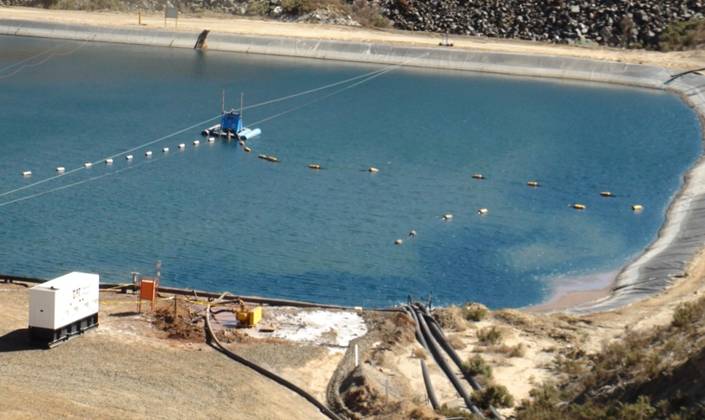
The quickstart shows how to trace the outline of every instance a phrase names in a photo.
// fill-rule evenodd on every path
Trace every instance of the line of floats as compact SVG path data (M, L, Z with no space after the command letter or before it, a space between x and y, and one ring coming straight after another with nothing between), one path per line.
M279 158L273 155L259 154L258 158L269 162L278 163L282 162ZM241 139L237 141L245 153L252 153L252 149L246 144L245 140ZM530 180L525 183L529 188L539 188L541 185L539 181L535 180ZM587 210L587 205L580 203L574 203L569 206L576 210ZM312 170L319 170L323 169L322 165L318 163L309 163L306 167ZM644 206L640 204L635 204L631 206L633 212L638 213L644 210ZM613 198L617 196L609 191L603 191L599 193L601 197L608 198ZM486 176L480 173L476 173L472 175L472 179L481 181L486 180ZM381 172L379 168L372 166L367 169L370 174L375 174ZM452 213L447 213L441 216L441 220L448 221L453 219ZM21 175L26 178L32 177L33 173L30 169L21 172ZM477 210L477 214L481 215L485 215L489 213L488 208L481 208ZM58 174L64 174L67 169L63 166L59 166L55 169ZM114 164L114 158L107 158L102 162L109 166ZM150 159L153 155L153 151L147 149L144 153L145 158ZM210 144L215 143L216 139L214 136L208 136L206 141ZM134 161L134 155L129 154L125 156L125 160L129 162ZM177 145L178 150L182 151L186 149L186 143L181 143ZM95 164L91 162L84 162L83 167L89 169ZM201 141L197 139L192 142L193 147L198 147ZM170 152L170 147L164 147L160 150L165 154Z
M271 155L259 154L257 158L274 163L280 163L281 161L278 157ZM215 144L216 138L211 130L204 130L208 144ZM569 206L578 211L583 211L587 209L587 205L575 202ZM253 151L246 143L244 139L239 139L238 143L247 154ZM538 188L542 186L538 180L530 180L525 183L530 188ZM446 213L440 216L441 221L448 222L454 219L454 215L452 213ZM639 213L644 210L644 206L640 204L633 204L630 209L635 213ZM319 170L323 169L322 165L318 163L309 163L306 167L312 170ZM482 181L486 180L486 176L480 173L474 173L471 178L478 181ZM603 191L599 193L601 197L608 198L613 198L617 196L609 191ZM479 208L476 213L481 216L489 215L489 208ZM380 172L379 168L372 166L366 170L371 174L376 174ZM115 159L111 158L107 158L102 162L108 166L113 165ZM66 168L62 166L58 166L55 171L59 174L65 174ZM147 150L143 153L146 159L152 158L153 154L152 150ZM32 176L32 171L26 170L21 173L22 176L27 178ZM187 148L185 143L181 143L176 146L179 151L183 151ZM125 156L125 160L130 162L134 160L134 155L129 154ZM197 139L192 141L193 147L198 147L201 141ZM94 163L86 162L82 165L87 169L92 167ZM401 245L405 242L401 239L395 239L394 245ZM413 239L416 235L416 230L411 230L408 236ZM165 154L170 152L170 147L164 147L160 150ZM220 136L225 138L230 142L231 136Z
M569 206L579 211L587 210L587 205L580 203L574 203ZM539 188L541 185L539 181L535 180L530 180L525 183L530 188ZM631 206L631 210L635 213L643 212L644 206L640 204L635 204ZM441 216L441 220L447 222L453 220L453 213L446 213ZM606 198L613 198L617 196L609 191L602 191L599 196ZM480 181L487 179L482 173L474 173L471 178ZM480 208L477 211L477 215L484 216L490 213L488 208ZM411 230L408 236L413 239L416 235L416 230ZM394 242L395 245L403 245L403 240L397 238ZM376 168L371 167L369 171L376 173L380 171Z
M223 93L223 101L221 123L205 129L201 133L207 140L209 144L215 143L217 137L225 138L229 142L235 138L246 154L253 151L245 142L260 135L262 131L258 128L248 128L243 125L242 110L244 106L242 96L240 111L232 110L226 112L224 108L225 97ZM278 157L259 153L258 158L268 162L277 163L281 162ZM578 211L583 211L587 209L586 204L576 202L569 206ZM537 180L530 180L525 183L530 188L539 188L542 184ZM309 163L306 167L312 170L320 170L324 168L318 163ZM644 206L640 204L631 205L632 212L639 213L643 211ZM441 220L447 222L453 220L453 213L446 213L441 216ZM482 173L474 173L471 178L483 182L486 178ZM599 195L605 198L614 198L615 194L609 191L602 191ZM490 213L488 208L479 208L476 213L481 216L485 216ZM371 174L376 174L380 172L379 168L371 166L366 170ZM65 166L58 166L55 171L60 175L66 172ZM20 174L24 177L32 177L32 171L26 170ZM145 158L150 159L154 153L147 149L144 153ZM112 165L114 162L113 158L107 158L103 161L105 165ZM180 143L177 147L179 151L183 151L187 148L185 143ZM129 162L133 161L134 157L131 153L124 157ZM416 230L411 230L408 235L411 239L416 236ZM394 245L403 245L403 239L395 239ZM170 147L163 147L161 152L165 154L170 152ZM94 164L86 161L83 168L91 168ZM195 148L200 145L200 140L196 139L192 143Z

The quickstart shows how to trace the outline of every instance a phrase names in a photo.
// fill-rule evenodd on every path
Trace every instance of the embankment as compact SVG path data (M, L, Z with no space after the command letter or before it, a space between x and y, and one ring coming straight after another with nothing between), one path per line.
M526 77L538 77L607 83L672 91L680 95L696 110L701 119L705 121L705 97L699 89L705 85L705 77L695 74L686 75L666 85L672 73L662 67L553 56L487 52L462 49L418 47L357 42L212 33L208 38L208 47L212 50L370 63L472 71ZM702 158L685 175L682 189L672 202L658 236L640 257L630 263L621 271L609 296L597 302L576 308L575 312L589 312L613 309L664 289L676 279L685 275L688 266L702 248L705 240L705 162ZM167 47L192 48L199 33L181 32L151 29L73 25L1 19L0 24L0 35L28 36Z

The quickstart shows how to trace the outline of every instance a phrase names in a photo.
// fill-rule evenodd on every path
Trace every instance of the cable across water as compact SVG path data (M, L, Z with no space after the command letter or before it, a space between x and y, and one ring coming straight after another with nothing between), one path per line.
M29 61L47 53L58 48L60 46L54 46L52 47L47 49L41 52L24 59L19 61L12 64L7 65L4 67L0 68L0 73L2 73L14 67Z
M48 190L22 197L6 202L0 203L0 208L16 203L40 197L49 194L74 187L80 185L101 179L110 176L119 174L138 167L164 159L165 158L156 158L154 159L146 160L124 168L119 169L99 175L85 179L61 186Z
M346 79L319 87L276 98L244 107L243 106L242 110L252 109L315 93L327 89L348 83L356 80L363 79L387 72L402 65L397 64ZM206 124L217 119L221 115L217 115L201 121L200 121L189 126L147 142L97 160L89 163L96 164L100 163L106 159L111 159L122 155L127 154L183 133ZM80 171L86 169L84 165L61 173L2 193L0 193L0 197L2 197L40 185L45 183ZM276 118L281 115L277 115L268 119ZM286 111L285 113L294 112L292 111ZM284 115L284 113L279 114Z
M255 104L241 109L251 109L324 90L357 80L358 81L307 103L276 114L258 121L252 124L260 124L290 113L353 88L376 78L428 54L424 54L405 61L405 62L387 67L323 86ZM217 115L151 141L92 162L93 165L98 164L107 159L112 159L162 141L203 125L220 117ZM12 204L35 198L54 192L59 191L97 180L109 175L120 173L139 166L132 166L123 169L69 184L39 193L0 203L0 208ZM35 182L0 194L1 197L34 187L42 184L77 172L86 169L84 165L59 174Z
M51 53L46 57L39 61L35 63L28 64L24 64L9 73L4 75L0 75L0 80L6 79L15 75L26 68L36 67L45 63L54 57L70 55L79 49L84 47L88 42L84 42L72 49L64 52ZM37 54L35 57L43 54L48 51L48 50L43 53ZM12 67L13 65L4 68ZM26 59L25 62L30 60Z

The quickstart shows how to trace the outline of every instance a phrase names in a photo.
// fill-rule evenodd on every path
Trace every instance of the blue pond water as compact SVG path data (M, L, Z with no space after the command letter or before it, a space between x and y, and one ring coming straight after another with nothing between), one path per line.
M653 241L683 174L701 152L699 125L693 112L674 95L644 90L476 75L467 73L401 69L261 124L264 135L252 142L253 154L246 154L233 142L191 147L200 130L196 128L134 152L135 160L128 164L121 155L110 168L101 164L0 198L0 272L49 277L73 270L100 272L104 281L128 281L129 271L152 272L154 260L162 259L164 284L355 305L388 305L403 301L407 295L424 296L432 292L436 303L479 301L494 307L527 305L546 299L553 278L617 269ZM352 77L381 67L328 62L90 43L74 52L19 71L3 68L45 50L70 51L80 44L70 42L0 37L0 194L55 175L57 165L69 170L163 136L220 113L220 89L227 88L231 106L237 106L240 90L252 104ZM332 90L245 112L246 121L254 122L308 103ZM276 154L282 162L274 165L256 158L257 153ZM53 192L9 205L1 203L49 191ZM568 208L574 201L588 205L583 213ZM629 209L636 202L647 209L637 216ZM602 189L618 194L613 200L599 197ZM540 180L542 188L526 188L528 179ZM325 169L313 172L305 166L318 161ZM449 212L455 216L451 222L441 222L440 215ZM470 179L474 172L486 174L485 182ZM142 157L145 148L155 151L151 161ZM475 214L480 206L490 209L486 217ZM365 172L368 166L380 167L378 175ZM24 169L34 171L28 180L19 175ZM180 142L189 144L185 152L175 150ZM411 228L419 233L413 240L406 237ZM406 239L401 247L393 244L396 238Z

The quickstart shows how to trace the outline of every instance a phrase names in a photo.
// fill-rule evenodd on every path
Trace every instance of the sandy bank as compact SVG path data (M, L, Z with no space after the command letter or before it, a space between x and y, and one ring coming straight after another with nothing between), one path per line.
M699 90L705 83L705 78L698 75L689 75L665 85L673 72L670 68L701 67L705 65L705 52L669 53L561 46L524 42L465 37L454 39L455 48L438 48L436 36L395 31L375 31L365 29L262 21L258 20L184 17L179 20L179 28L164 29L161 14L143 17L145 25L139 26L135 15L112 13L93 13L69 11L51 11L21 8L1 8L0 13L0 34L33 36L191 48L199 31L206 27L212 31L208 39L209 49L386 64L402 64L423 67L465 70L529 77L543 77L603 82L673 91L682 96L701 116L705 115L705 98ZM642 255L622 269L606 297L598 292L565 295L561 307L578 305L574 312L591 312L615 309L661 291L686 274L688 266L705 243L705 163L701 160L686 174L683 188L671 204L664 224L657 238ZM596 299L597 303L580 304L586 300Z

